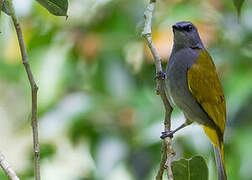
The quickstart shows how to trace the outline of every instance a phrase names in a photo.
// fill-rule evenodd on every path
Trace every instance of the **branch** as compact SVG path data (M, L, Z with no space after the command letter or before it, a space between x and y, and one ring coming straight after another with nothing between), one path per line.
M0 152L0 165L3 170L7 176L8 176L10 180L19 180L19 179L14 171L10 166L3 154Z
M20 50L21 51L23 64L25 68L29 81L31 87L32 99L32 110L31 123L33 134L33 142L34 156L35 156L34 161L35 169L34 167L35 180L40 180L40 163L39 165L40 159L39 141L38 134L38 130L37 111L37 95L38 87L35 82L30 66L24 41L22 30L19 22L15 13L15 11L13 5L12 0L8 0L8 5L10 9L11 15L12 20L15 27L18 39Z
M162 68L161 59L153 43L151 34L151 30L152 18L155 6L156 0L150 0L150 2L147 7L144 14L145 21L145 25L142 34L146 41L148 46L149 47L154 58L156 70L156 74L159 76L164 74ZM167 171L167 175L169 180L173 180L173 176L171 168L171 164L172 158L175 154L175 153L172 148L172 138L168 137L165 137L163 141L162 150L162 154L159 171L156 177L156 180L162 180L164 170L166 169ZM173 110L173 109L170 104L165 93L165 85L164 78L157 78L157 94L160 95L164 105L166 114L165 112L164 130L166 131L170 131L171 125L170 120L171 122L171 114Z

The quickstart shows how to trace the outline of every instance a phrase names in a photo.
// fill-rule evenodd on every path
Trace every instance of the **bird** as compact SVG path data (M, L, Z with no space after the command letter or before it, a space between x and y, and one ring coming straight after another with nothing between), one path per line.
M166 67L165 77L165 92L168 100L172 107L177 106L183 113L186 120L183 124L173 131L162 132L161 138L170 137L179 130L195 122L202 126L206 135L207 135L213 145L216 163L218 178L218 180L227 180L224 157L224 137L226 117L226 103L224 94L220 80L217 73L215 65L210 55L204 46L202 42L197 29L195 25L187 21L181 21L183 22L178 22L172 26L174 37L172 51Z

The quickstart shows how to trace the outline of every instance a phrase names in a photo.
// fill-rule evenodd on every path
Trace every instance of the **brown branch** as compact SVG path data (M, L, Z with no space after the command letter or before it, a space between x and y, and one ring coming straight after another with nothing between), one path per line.
M14 171L11 167L2 153L0 151L0 165L4 172L8 177L10 180L19 180L19 179Z
M145 21L145 25L142 34L146 41L148 46L149 47L154 58L156 69L156 74L158 75L162 75L163 73L161 61L161 59L152 41L151 30L152 18L155 6L156 0L150 0L150 2L147 7L144 14ZM162 180L163 176L163 173L166 168L167 172L167 176L169 180L173 180L173 176L171 168L171 164L172 158L175 154L175 153L172 148L172 139L168 137L165 137L163 141L162 150L162 154L159 171L156 177L156 180ZM164 105L166 114L165 112L164 130L166 131L170 131L171 123L170 124L171 118L171 114L173 109L170 104L167 98L165 91L165 85L164 78L157 78L157 94L159 94L160 95Z
M19 22L15 13L15 11L13 5L12 0L8 0L8 5L10 9L11 15L12 20L15 27L18 39L20 50L21 51L23 64L25 68L29 81L31 87L32 101L32 109L31 124L33 132L33 140L34 156L35 156L34 160L34 164L35 168L34 167L35 180L40 180L40 163L39 165L40 159L39 141L38 134L38 130L37 111L37 95L38 87L35 82L30 66L24 41L22 30Z

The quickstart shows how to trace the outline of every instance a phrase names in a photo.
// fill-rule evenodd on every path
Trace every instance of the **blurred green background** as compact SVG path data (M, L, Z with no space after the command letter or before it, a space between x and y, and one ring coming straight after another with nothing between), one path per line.
M29 57L36 81L39 87L38 102L39 111L41 155L41 173L42 179L49 180L149 180L153 179L157 172L161 155L161 146L162 142L159 137L163 127L164 111L161 100L155 93L156 84L154 79L155 71L152 57L141 36L141 29L143 25L143 14L148 0L69 0L68 20L63 17L55 17L33 0L14 0L15 6L19 17L21 21ZM252 3L246 0L243 6L239 21L232 0L217 1L211 0L163 0L157 2L153 25L153 39L163 60L164 69L172 47L172 38L171 25L178 21L187 20L193 22L198 28L204 43L214 60L223 85L227 102L227 130L225 136L225 153L227 172L229 180L252 180L252 45ZM11 20L7 15L2 14L0 22L0 149L21 178L25 180L33 180L33 168L32 137L30 125L30 89L21 59L16 37ZM215 163L211 144L200 126L193 125L177 133L173 141L173 146L177 154L175 159L182 157L189 158L194 155L201 155L206 159L209 169L209 180L216 180L216 174ZM183 115L175 108L172 119L172 125L174 129L184 121ZM5 175L0 170L0 180L6 180Z

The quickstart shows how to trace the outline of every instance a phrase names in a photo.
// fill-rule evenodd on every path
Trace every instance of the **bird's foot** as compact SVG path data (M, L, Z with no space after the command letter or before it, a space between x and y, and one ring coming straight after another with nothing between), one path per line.
M167 138L165 137L169 137L172 138L174 133L176 132L174 131L165 131L160 134L163 134L159 137L162 139Z
M158 72L156 76L155 74L155 79L157 79L164 80L166 75L164 72Z

